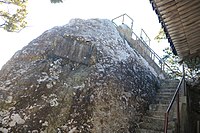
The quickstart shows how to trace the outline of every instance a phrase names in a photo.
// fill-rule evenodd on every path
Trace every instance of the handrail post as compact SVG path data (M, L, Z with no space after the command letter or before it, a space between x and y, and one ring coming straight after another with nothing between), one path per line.
M165 63L163 63L163 71L165 71Z
M179 99L180 101L179 96L179 91L177 94L177 133L180 133L180 110Z
M166 111L165 115L164 128L164 133L167 133L168 125L168 117L169 113L167 112Z
M133 30L133 20L131 23L131 30Z
M124 23L124 16L123 14L122 23L123 25Z

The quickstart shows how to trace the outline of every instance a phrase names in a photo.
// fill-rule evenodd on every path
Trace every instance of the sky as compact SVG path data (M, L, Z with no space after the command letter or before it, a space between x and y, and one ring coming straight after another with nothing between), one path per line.
M28 24L26 28L22 30L18 33L13 33L7 32L1 29L0 30L0 68L13 56L15 52L21 49L25 46L31 41L36 38L40 35L45 31L55 26L60 26L64 25L68 23L70 19L76 18L87 19L94 18L107 19L111 20L116 17L120 15L125 13L132 17L134 21L133 25L133 29L136 33L136 34L140 35L140 29L143 28L150 38L151 42L150 46L151 46L153 50L161 56L163 54L162 51L167 45L170 45L165 42L159 43L153 39L158 33L161 27L158 21L158 19L155 13L152 9L152 7L148 0L63 0L64 2L60 4L51 4L49 0L29 0L27 7L27 13L28 11L27 20Z

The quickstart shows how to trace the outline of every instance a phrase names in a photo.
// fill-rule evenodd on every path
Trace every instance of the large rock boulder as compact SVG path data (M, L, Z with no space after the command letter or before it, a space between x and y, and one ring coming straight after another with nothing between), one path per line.
M158 81L154 74L155 72L149 67L148 63L121 38L114 25L108 20L103 20L95 19L87 20L73 19L66 26L56 27L45 32L40 36L31 42L21 50L15 53L13 57L5 64L0 72L0 132L27 133L73 133L77 132L88 133L132 133L141 116L147 109L149 104L153 101Z

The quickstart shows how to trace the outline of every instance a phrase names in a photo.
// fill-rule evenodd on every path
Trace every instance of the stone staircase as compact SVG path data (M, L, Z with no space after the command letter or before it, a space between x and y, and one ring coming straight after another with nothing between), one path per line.
M136 129L136 133L164 133L164 117L165 111L166 111L171 99L172 99L174 93L179 82L178 80L172 80L166 79L161 81L161 87L158 91L156 98L156 103L149 106L149 109L146 115L144 116L143 117L141 121L138 125L138 128ZM174 106L171 111L169 117L168 133L175 133L175 122L176 118L175 113L175 106Z

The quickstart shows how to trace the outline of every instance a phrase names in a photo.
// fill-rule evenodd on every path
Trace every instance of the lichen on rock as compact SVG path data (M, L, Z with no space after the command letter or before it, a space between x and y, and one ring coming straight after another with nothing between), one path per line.
M153 101L158 84L158 80L152 72L147 64L126 42L119 34L114 25L109 20L95 19L85 20L75 19L70 21L67 25L52 28L41 35L15 54L3 67L0 73L0 132L37 133L52 133L56 132L61 133L73 133L77 132L88 133L119 133L124 132L129 133L133 133L136 125L142 115L146 111L149 104Z

